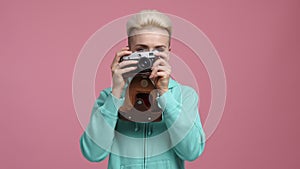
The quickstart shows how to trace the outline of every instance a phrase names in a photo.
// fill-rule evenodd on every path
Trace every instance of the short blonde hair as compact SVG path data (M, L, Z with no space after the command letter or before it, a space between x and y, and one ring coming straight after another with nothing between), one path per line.
M172 31L172 25L171 21L168 16L156 10L144 10L132 16L128 21L126 26L127 30L127 33L128 37L132 36L131 34L133 30L138 30L151 26L163 29L167 31L170 37L171 37Z

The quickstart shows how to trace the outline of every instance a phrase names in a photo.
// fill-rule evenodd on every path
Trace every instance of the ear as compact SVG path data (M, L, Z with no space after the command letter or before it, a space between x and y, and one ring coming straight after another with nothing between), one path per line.
M130 42L131 40L129 36L127 39L127 48L128 46L130 51L131 50L131 46Z
M169 53L171 51L171 47L169 47Z

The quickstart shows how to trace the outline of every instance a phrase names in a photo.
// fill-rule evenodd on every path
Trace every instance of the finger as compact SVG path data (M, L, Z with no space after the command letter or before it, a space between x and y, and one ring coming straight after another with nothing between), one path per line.
M116 53L116 57L121 57L126 55L130 55L132 52L133 51L126 50L122 50Z
M163 52L156 52L155 55L156 56L165 60L165 61L169 61L169 53Z
M118 67L120 68L124 68L124 67L132 65L135 65L139 62L136 60L127 60L129 61L125 61L118 63Z
M119 62L121 57L128 55L129 55L133 52L132 51L124 50L125 51L120 51L116 53L115 60L115 62Z
M127 65L133 64L137 64L137 61L129 61L131 62L126 61L120 62L120 58L122 57L123 54L123 56L128 55L132 53L132 51L121 51L117 53L116 52L116 56L112 64L111 65L111 70L114 71L117 67L121 66L119 65L120 63L122 68L123 67Z
M164 78L169 76L169 74L165 72L157 72L157 76L159 77L163 77Z
M129 47L127 46L125 47L124 47L120 50L123 51L128 51L129 49Z
M167 66L157 66L157 72L163 71L167 72L171 72L171 67Z
M169 65L168 62L163 59L159 58L153 63L152 68L153 68L159 65L165 66L163 65Z
M154 68L153 67L150 75L149 78L154 78L156 74L157 70L158 72L157 67Z
M157 74L157 72L166 72L168 74L172 73L171 72L171 67L167 66L157 66L153 68L151 73L149 77L151 78L159 76Z
M120 74L122 74L130 72L137 69L137 66L132 66L134 67L127 67L119 70Z
M114 70L119 62L120 62L120 58L126 55L129 55L133 52L131 51L127 51L123 50L125 51L120 51L115 54L115 57L111 65L111 69Z

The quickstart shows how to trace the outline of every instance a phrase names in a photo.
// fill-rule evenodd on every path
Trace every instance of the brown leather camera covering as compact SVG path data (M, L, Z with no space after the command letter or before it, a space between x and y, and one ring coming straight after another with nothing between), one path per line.
M124 104L123 106L119 108L119 118L124 120L136 122L154 122L161 121L162 117L162 112L160 108L158 107L156 99L158 95L158 91L155 87L152 82L148 77L147 75L143 74L137 74L132 80L129 85L126 92Z

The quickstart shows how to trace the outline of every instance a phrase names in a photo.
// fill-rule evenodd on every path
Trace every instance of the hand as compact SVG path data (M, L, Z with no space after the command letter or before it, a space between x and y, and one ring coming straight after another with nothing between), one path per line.
M168 87L171 71L171 67L168 62L169 60L169 51L168 53L164 52L160 52L155 54L159 58L153 63L151 75L148 77L151 79L155 82L155 85L158 90L159 88L159 91L161 95L166 92L168 91Z
M127 47L125 47L120 50L122 51L117 52L113 61L111 65L112 77L113 82L112 89L112 93L115 97L120 98L125 86L126 82L126 80L123 75L124 74L134 70L137 69L137 66L133 66L135 65L139 62L137 61L123 61L119 63L121 57L128 55L130 55L132 52L128 50L130 49ZM128 67L129 66L131 67Z

